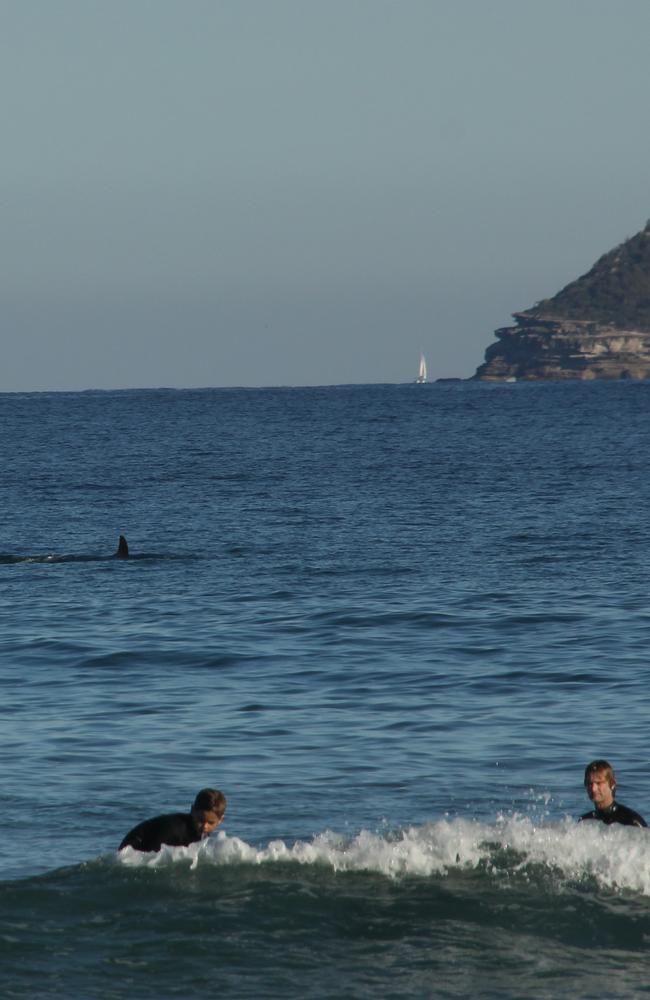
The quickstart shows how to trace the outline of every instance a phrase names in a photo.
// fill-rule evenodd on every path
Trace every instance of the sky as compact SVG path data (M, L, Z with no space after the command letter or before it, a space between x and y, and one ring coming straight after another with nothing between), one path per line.
M430 378L472 376L499 326L588 270L598 257L642 228L650 215L650 2L644 0L259 0L0 0L0 94L1 318L0 392L160 387L311 385L409 382L416 376L420 350L426 355Z

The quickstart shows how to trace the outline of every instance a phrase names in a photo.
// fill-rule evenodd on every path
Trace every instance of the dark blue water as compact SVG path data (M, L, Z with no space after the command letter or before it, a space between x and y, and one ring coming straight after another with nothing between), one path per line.
M2 474L0 478L0 757L0 996L21 998L270 997L628 997L650 993L650 844L644 831L577 826L574 818L590 806L580 783L587 760L608 756L618 769L620 799L650 817L648 650L650 646L650 383L454 385L0 395ZM146 856L114 853L124 833L143 817L187 808L197 790L206 785L222 788L230 803L223 828L206 843ZM112 559L120 532L129 540L131 559Z

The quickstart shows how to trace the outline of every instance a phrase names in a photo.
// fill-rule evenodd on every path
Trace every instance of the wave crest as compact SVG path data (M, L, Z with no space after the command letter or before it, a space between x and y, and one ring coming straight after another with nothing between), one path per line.
M157 854L141 854L128 848L119 853L120 862L129 865L155 867L190 860L192 868L202 865L235 865L258 866L286 863L324 867L334 872L370 872L391 878L447 876L453 872L474 872L496 880L539 881L548 889L558 888L561 883L594 881L604 889L627 889L650 897L650 838L645 830L593 823L579 824L568 818L556 824L536 825L528 816L497 817L493 824L458 818L441 820L386 833L363 830L351 838L326 829L309 841L270 840L266 846L255 846L222 831L209 840L183 848L166 847Z

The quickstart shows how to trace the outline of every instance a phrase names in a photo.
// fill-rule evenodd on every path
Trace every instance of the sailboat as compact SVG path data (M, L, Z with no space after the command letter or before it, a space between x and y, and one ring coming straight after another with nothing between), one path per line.
M416 384L422 384L426 383L427 379L427 370L426 361L424 356L421 352L420 357L419 367L417 376L415 380Z

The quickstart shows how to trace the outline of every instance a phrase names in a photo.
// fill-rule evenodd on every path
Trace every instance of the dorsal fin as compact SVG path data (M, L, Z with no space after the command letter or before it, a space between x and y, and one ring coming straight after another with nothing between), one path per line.
M129 551L127 542L126 538L122 534L119 537L118 547L115 553L115 558L129 558Z

